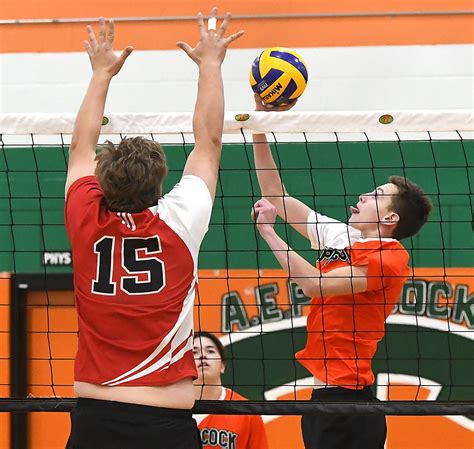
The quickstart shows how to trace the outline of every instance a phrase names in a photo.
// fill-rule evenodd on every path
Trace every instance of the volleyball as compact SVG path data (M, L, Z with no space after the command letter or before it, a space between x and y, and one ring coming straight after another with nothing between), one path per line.
M251 86L254 92L260 95L264 103L275 105L277 106L287 104L301 96L307 86L308 74L305 62L299 54L293 50L281 47L272 47L262 52L254 61L251 68L249 77Z

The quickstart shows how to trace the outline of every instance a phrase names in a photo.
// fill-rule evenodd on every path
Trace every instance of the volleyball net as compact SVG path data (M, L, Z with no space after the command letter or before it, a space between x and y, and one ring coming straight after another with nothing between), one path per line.
M199 401L195 410L204 413L243 413L247 414L358 413L460 415L472 425L470 415L474 415L474 384L472 379L474 326L474 214L474 122L471 111L406 111L389 113L255 113L226 115L221 168L211 224L200 251L199 292L194 308L195 330L215 333L225 345L227 362L223 383L251 401ZM260 238L249 216L253 205L261 197L253 162L252 132L265 132L287 191L318 212L345 222L348 218L348 207L357 203L359 195L387 182L389 175L402 175L422 186L435 208L421 233L402 242L410 254L411 274L386 323L386 335L380 343L372 365L376 381L374 390L381 402L325 404L307 402L313 378L293 357L306 343L306 318L311 304L299 286L282 271L265 242ZM75 116L31 115L8 115L0 117L0 300L0 338L0 411L67 411L73 406L73 367L78 335L73 293L71 254L63 223L64 191L68 148ZM187 156L193 148L192 114L111 114L105 117L100 143L139 135L159 141L165 149L170 170L163 190L168 191L179 181ZM286 223L277 222L276 230L295 250L314 265L318 255L305 239Z

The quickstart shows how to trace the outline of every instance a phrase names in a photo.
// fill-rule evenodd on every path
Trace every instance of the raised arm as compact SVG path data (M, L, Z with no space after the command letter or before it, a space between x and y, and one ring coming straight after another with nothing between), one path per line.
M177 43L199 67L198 91L193 120L193 129L195 140L195 146L188 158L182 175L194 175L200 177L206 184L214 200L217 181L217 177L221 156L224 109L224 97L221 67L228 45L241 36L243 31L233 34L227 38L224 36L230 20L230 14L227 13L221 26L217 32L215 28L217 8L213 8L206 32L201 12L198 16L198 25L201 38L195 48L184 42Z
M368 291L368 266L349 266L335 269L326 274L322 273L289 247L287 243L277 235L274 229L274 225L276 214L276 209L268 200L262 199L256 202L252 211L252 218L256 222L258 231L267 243L283 269L287 271L289 275L302 289L305 295L311 297L320 297L328 295L348 295Z
M307 225L307 220L311 210L307 205L288 194L281 179L276 165L273 158L271 150L266 138L265 134L253 134L253 141L254 157L258 181L263 197L273 204L279 216L304 236L308 238ZM256 111L279 111L291 109L294 104L277 107L265 106L262 102L259 96L255 93Z
M69 159L66 186L66 194L70 185L76 180L84 176L93 175L95 170L96 148L100 132L108 89L112 77L119 72L128 56L133 52L133 47L127 47L120 56L115 54L112 47L115 35L114 21L110 20L107 29L105 21L102 17L99 21L99 39L97 40L91 26L87 27L90 40L84 41L91 63L93 72L91 80L77 116L73 132L71 144L69 150Z

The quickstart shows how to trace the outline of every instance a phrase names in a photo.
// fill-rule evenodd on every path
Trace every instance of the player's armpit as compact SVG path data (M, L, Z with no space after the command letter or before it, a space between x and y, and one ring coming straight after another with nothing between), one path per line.
M76 180L86 176L90 176L95 174L96 162L95 158L96 158L95 148L88 149L80 149L80 151L76 148L70 149L67 176L65 188L65 194L67 194L69 188Z
M333 270L327 273L323 273L319 282L315 282L314 295L318 297L322 296L347 295L359 293L367 291L368 287L368 281L367 277L368 273L368 266L348 266Z

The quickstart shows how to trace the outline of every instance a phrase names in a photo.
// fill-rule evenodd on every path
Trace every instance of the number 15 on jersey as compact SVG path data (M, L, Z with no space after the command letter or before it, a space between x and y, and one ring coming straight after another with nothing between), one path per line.
M122 291L131 295L155 294L160 292L166 284L164 262L156 257L161 253L161 246L159 237L155 236L147 238L137 238L131 237L119 238L108 236L104 236L94 244L94 252L97 256L96 263L96 276L92 283L91 291L96 294L111 296L116 294L117 282ZM120 258L122 268L131 276L114 276L114 253L116 245L120 245ZM139 280L139 274L146 278L146 280Z

